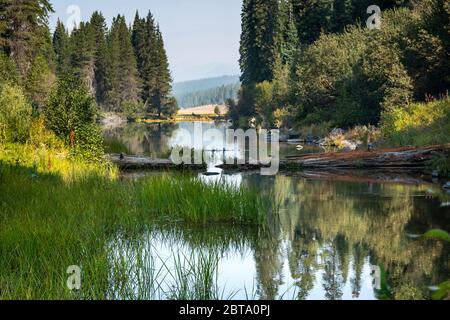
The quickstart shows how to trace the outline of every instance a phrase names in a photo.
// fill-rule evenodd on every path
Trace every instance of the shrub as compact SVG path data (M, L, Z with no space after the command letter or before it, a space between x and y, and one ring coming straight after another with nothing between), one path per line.
M419 103L411 104L407 110L402 107L397 107L387 111L382 114L382 130L383 134L391 145L413 145L418 146L434 144L441 144L450 142L450 98L447 98L428 103Z
M60 150L64 150L64 142L60 139L52 132L45 127L45 123L43 117L38 117L32 121L30 129L30 134L29 141L30 145L36 148L41 148L43 147L49 149Z
M12 59L8 57L4 54L0 52L0 88L4 83L17 84L18 82L18 75L17 71L16 66Z
M122 108L124 115L129 119L134 119L139 118L144 116L146 107L145 106L142 102L141 102L128 101L123 103Z
M40 109L44 105L48 98L50 91L54 84L55 80L55 76L51 70L46 59L41 56L37 56L34 60L29 73L25 82L25 87L27 95L35 108L36 109Z
M49 100L43 111L47 127L56 133L60 137L69 142L69 135L73 133L78 126L89 123L94 123L97 110L94 100L89 94L85 85L74 76L65 75L60 78L55 89L51 92Z
M25 142L29 135L30 123L31 125L32 107L28 102L21 88L14 85L6 84L1 88L0 97L0 139L10 142Z
M95 124L83 124L78 126L75 130L75 136L76 138L74 148L71 149L71 155L77 158L88 161L101 161L104 154L104 144L100 128Z

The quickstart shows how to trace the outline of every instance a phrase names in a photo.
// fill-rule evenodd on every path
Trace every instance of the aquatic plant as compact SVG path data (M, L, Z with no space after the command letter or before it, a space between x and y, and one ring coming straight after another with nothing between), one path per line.
M70 180L43 167L38 163L35 176L33 167L28 164L33 160L26 157L14 164L13 155L9 154L0 165L0 257L0 288L0 299L92 299L127 298L140 299L159 298L153 295L158 290L150 291L141 286L152 284L152 274L146 271L152 270L157 275L149 259L136 253L142 247L135 247L133 255L111 260L108 244L119 232L128 240L139 238L147 228L160 224L167 225L181 223L185 226L236 225L262 226L271 207L270 202L251 189L225 185L207 185L190 175L181 175L176 178L167 175L134 179L118 179L93 168L88 174L85 167L74 165L74 170L84 169L83 174L69 174ZM198 294L202 297L218 297L217 291L208 291L214 283L213 271L215 259L205 256L195 262L195 268L201 267L204 271L204 278L197 278L188 272L194 265L183 267L183 273L179 273L174 279L187 279L189 291L182 287L175 287L174 297L188 294L191 298ZM81 291L70 291L66 285L67 278L66 269L74 264L82 269L83 284ZM130 256L140 261L140 278L129 281L131 273L126 262ZM57 171L71 170L63 160L58 160L51 168ZM136 294L134 288L142 288Z

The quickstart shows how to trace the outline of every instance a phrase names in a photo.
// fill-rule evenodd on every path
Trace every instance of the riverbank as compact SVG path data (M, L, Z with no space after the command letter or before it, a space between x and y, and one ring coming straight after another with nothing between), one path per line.
M176 265L177 277L168 269L163 266L156 270L147 264L138 268L144 276L136 281L136 274L125 265L124 261L130 262L131 254L140 261L162 263L161 259L139 256L138 251L149 249L146 242L139 242L143 232L156 228L170 228L181 224L184 228L216 225L231 228L264 228L269 208L275 213L276 209L269 200L261 197L257 190L223 184L205 184L193 175L160 176L123 180L99 169L102 165L77 163L58 155L54 157L51 153L45 153L41 161L34 162L31 149L17 147L13 150L25 152L12 154L11 148L0 153L0 249L2 253L0 261L0 299L162 299L181 299L189 297L193 299L221 299L213 278L218 257L214 253L193 256L189 259L191 268L181 264ZM81 291L71 291L66 285L66 269L74 264L83 269L83 286ZM162 296L158 296L159 285L149 279L163 272L167 273L167 289ZM133 238L133 247L126 246L126 252L116 252L111 246ZM133 286L138 286L146 292L133 292ZM195 269L196 277L191 277Z
M369 151L335 152L310 155L287 156L286 158L280 160L280 169L284 171L293 171L310 170L327 171L335 169L360 170L373 170L384 171L401 170L425 173L439 175L439 171L433 167L433 162L438 162L441 156L450 154L450 144L437 146L393 148ZM107 157L122 170L191 170L195 171L205 169L204 165L187 164L177 165L167 159L158 159L140 156L130 156L126 155L112 154ZM248 171L257 170L265 166L258 164L245 164L241 165L233 164L221 164L216 167L229 171ZM441 176L446 176L442 172Z

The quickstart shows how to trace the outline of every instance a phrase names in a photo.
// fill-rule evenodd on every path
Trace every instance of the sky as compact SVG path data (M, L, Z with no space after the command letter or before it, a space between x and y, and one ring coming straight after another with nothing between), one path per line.
M110 25L112 18L118 14L125 15L128 23L132 24L137 9L141 16L146 16L149 10L151 10L162 31L171 69L173 80L177 82L226 75L234 75L239 74L239 41L241 29L240 13L241 13L242 0L51 0L55 11L50 18L50 25L53 32L58 17L68 26L72 26L76 18L78 9L82 21L87 21L95 10L101 11Z

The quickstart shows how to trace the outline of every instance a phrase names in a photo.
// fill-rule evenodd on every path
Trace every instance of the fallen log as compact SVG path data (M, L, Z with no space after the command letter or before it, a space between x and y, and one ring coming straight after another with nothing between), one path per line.
M115 154L108 155L108 159L115 164L122 170L204 170L206 167L206 165L186 164L179 165L175 164L169 159L160 159L152 158L141 156L132 156Z
M348 169L346 170L363 169L397 170L420 171L424 171L427 167L430 160L437 155L442 154L450 154L450 144L445 145L422 147L410 147L386 149L371 151L338 152L318 154L310 154L295 156L290 156L280 160L280 170L288 171L311 170L321 170L328 171L332 169ZM177 165L168 159L156 159L140 156L128 156L116 154L111 154L108 158L122 170L203 170L207 168L207 165L189 164ZM216 167L226 170L237 171L249 171L258 170L266 165L258 164L223 164Z
M336 152L312 155L307 155L288 157L280 162L285 165L296 164L304 169L324 169L328 168L357 169L365 169L376 168L380 169L389 168L402 168L415 169L419 170L427 167L429 161L439 154L450 154L450 144L445 145L422 147L409 147L385 149L373 151Z

